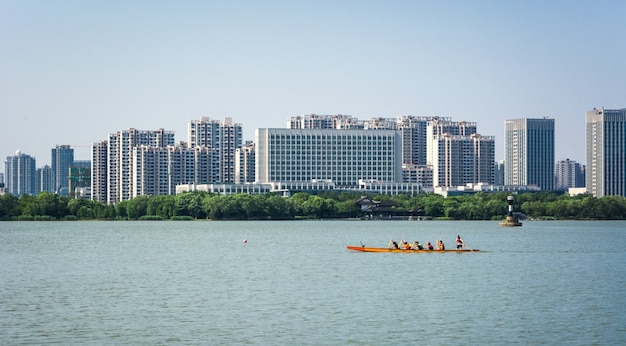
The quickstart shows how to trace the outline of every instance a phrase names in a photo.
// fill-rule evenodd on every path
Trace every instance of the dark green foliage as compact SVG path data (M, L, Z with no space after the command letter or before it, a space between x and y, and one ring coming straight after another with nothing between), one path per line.
M20 203L19 198L15 196L10 194L0 195L0 218L8 218L20 216L22 213L20 207Z
M227 195L218 195L202 192L191 192L173 196L141 196L111 206L93 201L68 198L45 192L35 196L24 195L19 198L10 194L0 195L0 220L40 221L49 220L186 220L203 219L226 220L285 220L305 218L358 218L364 216L360 208L355 202L362 194L349 192L326 191L316 195L298 192L287 198L273 193L258 195L243 194ZM421 210L428 218L460 220L500 220L508 213L507 193L497 193L480 193L468 195L444 197L436 194L400 195L369 195L371 199L379 201L393 201L398 208L414 211ZM598 198L588 195L569 196L547 192L515 194L514 211L535 219L566 219L621 220L626 219L626 198L615 196Z
M189 216L174 216L170 219L173 221L193 221L194 219L193 217Z
M139 220L144 221L162 221L163 219L163 218L157 215L144 215L139 217Z

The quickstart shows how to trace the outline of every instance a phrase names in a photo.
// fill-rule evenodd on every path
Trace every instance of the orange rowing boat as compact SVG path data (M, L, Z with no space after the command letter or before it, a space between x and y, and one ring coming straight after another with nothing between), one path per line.
M475 249L465 249L467 248L459 249L435 250L430 250L426 249L422 250L414 249L393 249L372 247L358 246L352 246L348 245L347 248L349 250L365 252L404 252L408 253L419 252L473 252L478 252L481 250Z

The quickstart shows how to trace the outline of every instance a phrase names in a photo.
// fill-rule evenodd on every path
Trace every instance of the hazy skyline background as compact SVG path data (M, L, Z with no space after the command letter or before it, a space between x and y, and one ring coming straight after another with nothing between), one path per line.
M255 128L285 128L288 117L306 114L347 114L364 120L372 117L423 116L444 116L477 123L478 133L496 138L496 160L504 159L504 120L519 118L555 118L555 160L569 158L585 165L585 112L595 107L626 108L626 1L260 1L34 1L0 0L0 114L2 121L0 152L2 163L18 150L37 158L37 168L50 163L51 148L65 144L75 146L75 160L90 160L89 144L107 139L110 133L131 128L150 130L161 128L175 132L177 142L187 140L187 121L205 116L221 121L228 117L243 125L244 140L253 140Z

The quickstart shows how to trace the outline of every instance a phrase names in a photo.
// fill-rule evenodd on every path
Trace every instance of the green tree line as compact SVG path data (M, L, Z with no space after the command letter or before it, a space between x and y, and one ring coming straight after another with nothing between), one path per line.
M289 197L282 197L273 193L256 195L248 194L220 195L203 192L191 192L170 196L141 196L113 205L103 204L95 201L69 198L42 191L38 196L24 195L18 197L10 194L0 195L0 220L188 220L201 219L224 220L274 220L344 218L359 218L365 216L355 201L362 196L358 193L340 192L324 192L315 195L299 192ZM434 194L402 195L369 195L369 199L393 202L395 208L406 210L421 210L427 218L457 220L500 220L508 213L507 193L478 193L471 195L445 197ZM569 196L546 192L516 194L513 209L533 219L626 220L626 198L614 196L596 198L590 195Z

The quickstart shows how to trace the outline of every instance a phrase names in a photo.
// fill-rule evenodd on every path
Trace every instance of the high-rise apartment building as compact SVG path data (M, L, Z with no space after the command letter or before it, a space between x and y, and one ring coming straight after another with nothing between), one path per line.
M8 156L5 162L5 179L6 177L5 191L16 196L19 196L24 194L35 195L39 192L36 188L37 177L36 164L35 158L21 152L18 150L14 156Z
M586 112L586 188L588 192L597 197L616 195L626 197L626 108L620 109L608 109L600 108Z
M56 193L54 172L50 165L45 165L42 167L36 169L36 182L35 191L40 192L51 192Z
M108 140L92 144L92 199L105 203L115 203L142 195L158 195L175 194L177 184L196 184L223 183L234 179L235 165L234 151L241 141L241 126L228 119L224 122L213 121L207 118L189 122L189 142L174 145L174 132L161 130L154 131L140 131L132 129L111 134Z
M134 198L141 195L146 195L151 196L169 194L172 190L169 185L169 173L171 173L167 158L167 152L166 148L154 146L142 145L131 149L131 159L132 165L131 172L131 185L130 198Z
M430 140L432 151L433 186L439 187L463 186L469 183L476 184L480 183L489 184L493 184L495 176L494 162L495 152L495 140L493 136L482 136L478 134L464 135L452 135L448 133L436 135Z
M426 120L425 133L425 152L422 148L421 154L425 154L426 164L433 169L433 187L440 187L464 186L469 183L478 184L478 183L493 184L495 179L494 160L495 156L494 143L494 136L482 136L477 133L477 127L475 122L459 121L454 121L446 117L431 117Z
M292 129L364 129L364 122L352 116L339 114L337 115L325 115L309 114L307 115L295 116L288 118L287 124L287 128Z
M51 158L53 177L53 191L62 196L68 195L68 180L69 170L74 161L74 149L67 145L58 145L51 150Z
M504 182L504 160L500 160L499 162L494 162L495 168L494 186L495 185L505 185Z
M360 180L384 182L402 182L401 159L401 143L398 131L388 130L343 130L321 129L291 129L261 128L256 130L256 170L255 174L257 183L285 182L305 182L329 180L338 186L351 187L357 186Z
M396 130L400 132L402 143L402 162L406 165L427 165L427 149L428 127L431 126L431 135L436 134L448 133L453 134L470 134L476 132L476 128L475 123L459 122L454 122L448 117L401 116L396 118L372 118L363 122L363 129L377 129Z
M465 136L470 135L477 133L477 126L475 122L461 121L453 121L449 118L445 117L432 117L428 119L427 126L427 137L431 138L437 135L447 134L452 135L461 135Z
M397 130L398 123L396 118L392 118L374 117L376 118L371 118L363 122L364 124L364 129L369 130Z
M437 162L440 160L439 153L435 153L435 150L440 151L440 137L444 135L455 136L464 136L466 137L476 133L476 122L457 121L453 121L448 118L438 117L433 117L428 120L426 126L426 164L433 167L433 177L435 186L438 186L435 181L437 179L435 170L437 169L433 166L441 164ZM454 137L455 140L460 137Z
M396 130L400 132L402 143L402 162L406 165L427 165L427 147L428 125L435 123L446 123L453 124L450 118L444 117L403 116L395 118L372 118L364 122L364 129L377 129ZM459 134L458 128L457 131L451 131L450 133ZM458 126L459 122L454 122L455 126Z
M175 145L164 147L143 146L133 148L132 159L133 164L132 173L132 198L142 195L173 195L176 191L176 185L183 184L204 184L216 182L219 176L219 170L211 164L217 162L215 158L217 152L206 147L189 148L184 146Z
M585 183L585 169L584 165L581 165L575 161L568 159L564 159L558 161L555 166L555 190L566 190L570 188L584 187Z
M424 165L410 165L402 164L403 178L403 182L407 183L418 184L423 188L433 189L433 170L431 167Z
M554 190L554 160L555 144L554 119L543 118L539 119L522 118L505 121L505 185L535 185L544 190Z
M450 121L450 118L429 117L403 116L397 118L397 129L400 131L402 140L402 156L403 164L408 165L427 165L427 132L428 122L437 119L447 120Z
M477 134L469 135L472 148L470 156L471 160L471 165L473 172L470 183L477 184L483 183L491 185L495 183L496 177L495 178L496 172L494 164L495 162L495 136L484 136Z
M235 153L236 149L241 147L242 143L242 128L241 124L233 122L231 118L227 118L223 121L213 120L207 116L196 120L192 120L188 122L188 144L189 148L202 147L206 147L217 152L216 163L220 175L215 183L235 183Z
M108 141L102 141L92 144L91 149L91 199L101 203L108 203Z
M110 134L108 140L97 143L92 145L92 199L105 203L114 204L132 198L135 185L133 177L134 162L133 149L142 146L165 148L170 145L174 145L174 132L161 129L154 131L144 131L131 128L131 129Z
M171 191L169 194L175 194L175 185L180 184L205 184L218 182L220 178L220 172L218 163L218 152L207 147L198 147L190 148L182 146L167 147L168 158L169 176Z
M166 131L162 129L151 131L137 130L132 128L128 130L120 131L109 135L108 146L108 195L107 203L117 203L132 198L134 185L132 173L133 161L132 153L133 149L140 146L159 147L163 148L169 145L174 145L175 140L173 131Z
M253 183L255 180L255 145L253 141L248 141L241 148L236 149L235 164L236 169L235 174L235 184Z

